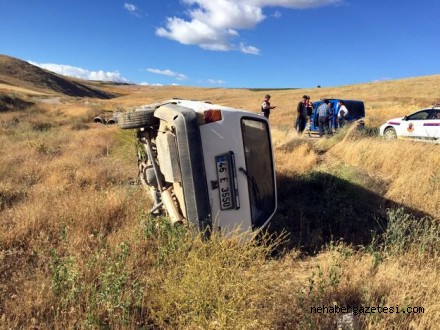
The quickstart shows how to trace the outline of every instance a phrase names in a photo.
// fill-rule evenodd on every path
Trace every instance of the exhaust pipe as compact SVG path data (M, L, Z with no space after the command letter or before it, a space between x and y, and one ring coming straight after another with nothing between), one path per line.
M185 220L178 210L176 205L175 204L170 191L168 190L163 190L161 193L162 201L169 215L172 224L175 225L179 225L184 224L184 220Z

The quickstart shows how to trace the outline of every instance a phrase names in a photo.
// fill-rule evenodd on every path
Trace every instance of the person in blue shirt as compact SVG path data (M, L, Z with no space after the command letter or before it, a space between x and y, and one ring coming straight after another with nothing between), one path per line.
M325 134L329 134L329 121L331 114L329 105L330 101L326 99L324 99L322 104L317 108L318 115L319 135L321 137Z

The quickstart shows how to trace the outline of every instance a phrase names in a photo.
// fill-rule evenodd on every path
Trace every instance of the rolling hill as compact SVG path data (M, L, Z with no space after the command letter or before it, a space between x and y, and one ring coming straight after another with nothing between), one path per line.
M4 55L0 55L0 84L10 85L16 87L24 88L44 93L54 93L77 97L87 97L103 99L109 99L118 95L87 85L87 82L63 76L38 67L16 58Z

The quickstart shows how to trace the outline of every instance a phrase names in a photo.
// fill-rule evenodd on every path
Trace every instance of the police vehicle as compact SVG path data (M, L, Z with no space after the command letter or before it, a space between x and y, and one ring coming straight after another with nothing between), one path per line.
M381 126L379 134L387 139L406 138L431 140L435 142L440 142L440 105L436 105L429 108L422 109L404 117L394 118L389 120Z

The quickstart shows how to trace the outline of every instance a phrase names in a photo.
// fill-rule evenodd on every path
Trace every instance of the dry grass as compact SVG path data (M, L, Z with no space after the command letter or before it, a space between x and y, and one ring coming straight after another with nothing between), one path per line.
M127 96L107 101L112 104L128 106L136 106L174 97L197 99L209 101L252 111L259 112L261 102L267 92L272 95L271 103L278 107L271 112L271 122L273 127L284 129L294 127L296 105L304 94L310 95L313 100L329 97L364 100L366 105L367 124L371 126L378 126L388 119L394 117L403 116L423 106L428 106L440 101L438 93L440 86L440 75L412 78L395 81L385 81L381 82L330 88L271 90L229 89L213 88L205 88L195 89L187 87L173 86L155 87L147 86L125 87L125 89L132 88Z
M371 175L379 177L388 183L388 189L384 196L394 201L410 206L427 213L436 218L440 218L440 175L437 170L440 163L439 146L435 145L409 141L395 141L385 142L378 139L367 138L360 140L343 142L333 147L330 152L344 163L357 168L361 168Z
M366 100L368 127L375 127L390 117L399 116L437 101L440 76L341 87L301 90L252 91L244 89L196 89L183 87L105 86L107 90L126 95L107 101L88 101L64 97L54 104L44 103L0 111L0 283L0 328L52 328L273 329L334 329L341 314L315 314L310 312L312 306L423 306L424 314L359 314L354 318L364 329L435 329L440 324L438 299L440 271L438 221L413 216L405 212L439 219L440 187L438 146L404 141L389 142L360 134L345 139L343 135L317 141L298 136L293 131L295 104L303 94L310 94L313 99L331 96ZM119 110L174 97L205 99L227 105L258 111L261 97L269 92L276 108L271 116L272 135L279 179L280 213L273 223L282 229L291 228L290 236L299 233L301 245L306 246L307 240L314 240L315 254L306 255L303 250L292 249L289 242L263 238L260 245L215 237L209 242L201 242L180 229L170 227L166 219L152 221L145 214L151 203L141 188L129 184L137 174L132 132L125 132L113 127L90 123L94 113L105 110ZM374 239L360 246L352 245L350 240L334 243L339 237L356 238L358 228L377 221L380 226ZM15 97L33 101L17 89ZM381 207L400 207L407 208L386 210Z
M40 96L47 96L50 94L35 91L31 89L24 88L10 85L8 84L4 84L0 83L0 92L5 93L14 93L16 92L25 94L31 96L31 95Z

